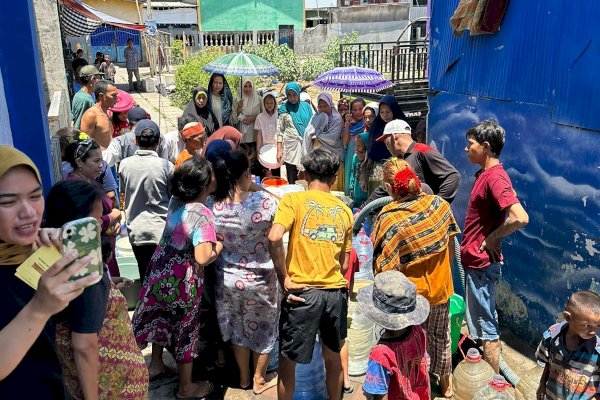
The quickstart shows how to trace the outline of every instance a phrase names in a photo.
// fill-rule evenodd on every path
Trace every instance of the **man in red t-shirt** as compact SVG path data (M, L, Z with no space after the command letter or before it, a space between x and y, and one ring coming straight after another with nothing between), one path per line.
M465 149L469 161L482 167L476 174L465 219L463 240L461 244L461 260L465 269L466 283L467 322L470 336L483 341L484 357L497 373L499 372L500 345L496 306L496 286L500 278L503 258L501 252L501 239L524 227L528 222L528 215L517 198L510 179L498 159L505 142L505 130L494 121L487 120L479 123L467 131L466 138L468 143Z

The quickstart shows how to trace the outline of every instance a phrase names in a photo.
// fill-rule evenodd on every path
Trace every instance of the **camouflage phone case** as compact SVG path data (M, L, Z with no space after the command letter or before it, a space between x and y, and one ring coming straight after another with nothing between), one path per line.
M66 255L76 249L78 253L78 259L87 256L91 257L91 261L87 267L83 269L81 273L72 277L72 280L79 279L97 271L101 277L103 273L103 264L101 250L101 243L100 236L101 232L100 227L96 219L88 217L65 223L62 228L62 236L63 251Z

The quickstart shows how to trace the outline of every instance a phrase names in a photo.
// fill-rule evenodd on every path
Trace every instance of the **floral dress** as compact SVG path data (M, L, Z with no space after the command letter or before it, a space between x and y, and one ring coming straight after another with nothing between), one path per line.
M279 287L276 272L268 251L268 233L271 227L278 204L273 197L264 192L254 192L242 203L213 202L210 197L206 205L211 208L215 216L215 228L218 240L223 242L223 250L215 262L216 282L216 304L218 323L224 341L229 341L233 344L248 348L257 353L270 353L278 337L279 301Z
M165 347L174 357L177 363L190 363L198 355L197 346L200 323L199 312L203 283L203 269L199 267L194 258L194 248L202 243L216 244L216 233L213 225L214 217L211 211L201 203L183 203L173 196L169 208L165 230L162 238L151 260L140 294L140 302L137 306L132 320L137 343L144 348L149 342Z

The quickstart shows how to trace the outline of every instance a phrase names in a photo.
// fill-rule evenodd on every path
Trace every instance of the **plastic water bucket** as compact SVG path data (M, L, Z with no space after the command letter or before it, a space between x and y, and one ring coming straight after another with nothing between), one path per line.
M116 256L119 257L134 257L134 255L129 238L127 236L117 239L116 244Z
M278 177L273 177L271 178L267 178L263 179L262 184L265 186L279 186L286 185L289 183L286 179Z
M450 312L451 334L451 352L454 353L458 350L458 345L461 335L461 328L465 315L466 309L466 305L464 299L459 295L455 294L450 297Z
M277 161L277 145L273 144L265 144L260 150L258 155L258 159L261 165L262 165L266 168L271 169L276 169L280 167L281 163Z
M134 256L118 256L117 261L122 278L123 277L133 280L133 285L129 287L125 287L121 289L122 295L126 298L129 310L134 309L138 301L139 295L141 288L141 279L140 279L137 261Z

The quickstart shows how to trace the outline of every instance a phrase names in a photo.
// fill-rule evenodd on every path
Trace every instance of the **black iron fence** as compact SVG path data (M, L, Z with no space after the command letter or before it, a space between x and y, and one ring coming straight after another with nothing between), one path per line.
M423 81L427 81L428 47L426 41L411 41L409 42L387 42L340 44L340 58L337 66L354 66L370 68L374 69L380 72L393 82Z

